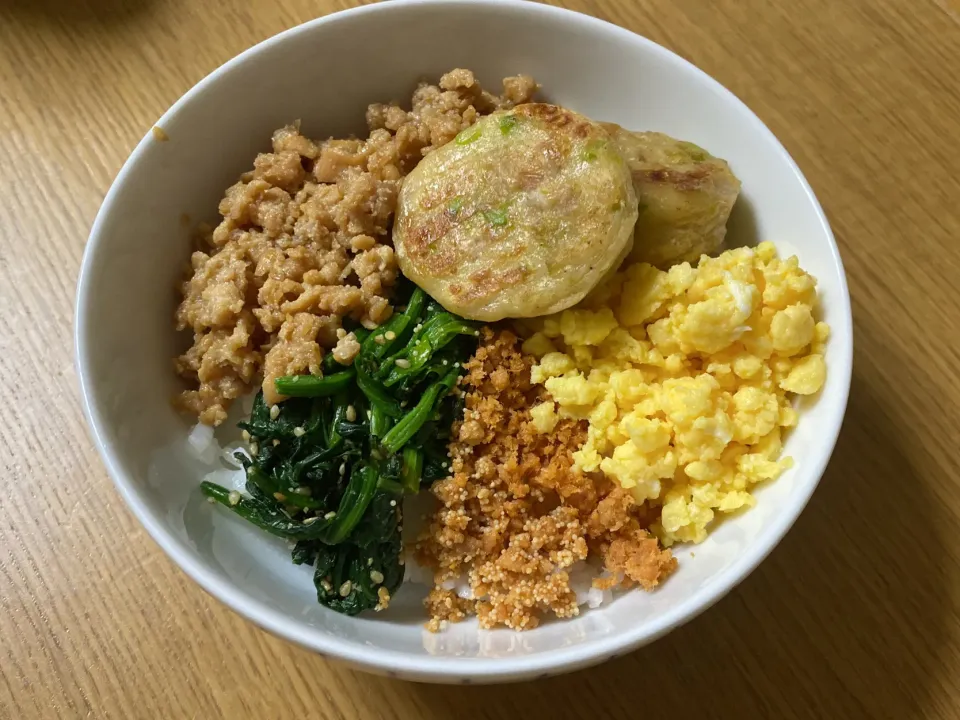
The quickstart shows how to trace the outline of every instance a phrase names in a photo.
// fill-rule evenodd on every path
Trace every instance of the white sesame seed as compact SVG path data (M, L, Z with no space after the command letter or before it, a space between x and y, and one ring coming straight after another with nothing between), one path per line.
M397 503L396 500L391 500L390 502L390 506L392 507L396 507Z
M294 428L293 433L295 437L302 437L305 433L305 429L302 427L298 426Z
M373 565L373 558L371 557L372 558L368 558L367 565L368 567Z
M373 569L370 573L370 578L372 582L376 584L380 584L384 581L384 577L382 573Z
M447 364L448 366L448 361L445 359L442 360L442 365L446 366Z
M348 580L341 585L339 589L339 593L341 597L347 597L350 593L352 589L352 582Z
M480 333L479 331L475 331L473 335L479 337Z
M356 409L353 405L349 405L346 409L345 416L348 422L355 422L357 417Z
M280 414L280 410L279 405L275 404L270 407L270 417L272 420L276 420Z
M387 331L384 335L387 341L392 341L396 339L396 333L392 331Z
M321 581L321 587L327 592L331 592L332 588L331 584L325 579Z
M243 430L241 434L242 439L246 442L250 442L251 436L248 430Z
M310 525L317 521L319 519L315 516L311 517L310 517L303 520L303 525Z
M215 504L216 501L215 498L211 497L207 497L207 502L211 504Z
M310 487L305 486L299 486L292 491L299 495L305 496L309 496L312 492Z
M345 463L342 463L339 467L338 471L341 476L346 474L346 467Z
M384 334L379 334L374 337L374 341L378 344L382 345L385 343L385 339L383 335Z
M276 447L280 445L280 441L278 439L274 439L272 442L273 447Z
M422 323L418 323L414 328L414 332L417 332L421 330L422 328Z
M337 513L334 511L330 511L324 515L324 520L329 520L335 517Z
M259 451L259 445L255 442L250 444L250 454L255 457L258 455Z
M228 496L228 500L231 506L236 506L240 502L241 496L238 491L231 491Z
M410 360L399 358L395 360L395 365L401 368L406 369L410 367Z

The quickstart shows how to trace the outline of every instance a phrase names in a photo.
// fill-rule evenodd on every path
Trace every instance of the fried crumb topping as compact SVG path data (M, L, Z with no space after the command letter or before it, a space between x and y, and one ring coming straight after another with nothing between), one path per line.
M542 387L531 385L530 369L536 359L521 352L519 340L511 331L483 328L478 350L464 368L465 411L449 447L452 475L434 484L432 492L441 503L415 545L417 562L433 570L435 585L425 603L432 620L427 626L436 632L444 621L456 622L474 613L483 629L502 625L516 630L535 628L543 616L569 617L579 614L579 602L569 574L575 564L593 557L599 560L594 573L594 587L606 588L615 586L653 588L676 567L676 561L647 530L646 508L636 506L630 496L597 473L588 474L573 468L572 455L586 439L586 422L562 418L548 434L536 430L529 409L547 398ZM472 596L465 598L448 587L460 577L467 578Z

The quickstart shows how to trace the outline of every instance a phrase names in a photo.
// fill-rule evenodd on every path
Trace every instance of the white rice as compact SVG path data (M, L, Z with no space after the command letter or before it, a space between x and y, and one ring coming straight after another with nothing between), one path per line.
M210 426L199 423L192 428L187 438L188 448L193 456L202 462L210 464L215 463L220 448L214 437L214 428Z
M599 607L605 603L609 603L613 601L613 594L612 590L606 589L602 590L598 588L592 587L588 590L587 597L587 604L589 608L594 609Z
M433 574L430 570L419 565L413 558L412 553L405 553L404 562L404 577L403 582L415 585L432 586L433 582Z
M246 478L243 469L219 469L211 472L202 479L220 485L231 491L245 492Z
M466 575L461 575L456 578L449 578L440 585L443 589L453 591L462 599L470 600L475 599L473 591L468 578Z
M587 605L591 609L599 607L603 604L612 602L614 593L610 590L603 590L593 587L592 582L597 575L597 568L585 561L579 561L572 566L569 571L571 589L576 593L576 599L579 606ZM606 577L609 573L603 572L599 577Z
M230 490L245 493L246 476L241 463L232 455L239 450L247 454L245 449L238 443L232 443L223 448L215 437L213 427L202 424L196 424L192 429L187 438L188 449L192 455L202 462L214 466L220 465L204 476L204 480L218 484Z
M235 457L235 453L240 452L249 459L249 453L241 443L231 443L222 449L221 457L225 465L232 469L241 469L242 465L239 460Z

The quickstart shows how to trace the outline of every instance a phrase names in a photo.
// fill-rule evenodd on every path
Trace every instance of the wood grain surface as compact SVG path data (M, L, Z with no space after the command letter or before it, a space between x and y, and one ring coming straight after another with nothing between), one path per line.
M854 378L847 420L832 463L806 512L776 551L747 581L712 610L654 645L590 671L541 682L495 687L431 687L372 677L332 664L260 631L205 594L169 561L133 520L109 481L84 427L72 359L73 293L83 246L99 204L126 156L158 117L195 82L249 45L303 21L353 4L347 0L0 0L0 442L0 719L435 718L589 717L960 718L960 217L960 7L955 0L570 0L564 4L637 31L687 57L739 95L779 136L809 178L834 226L849 276L856 325Z

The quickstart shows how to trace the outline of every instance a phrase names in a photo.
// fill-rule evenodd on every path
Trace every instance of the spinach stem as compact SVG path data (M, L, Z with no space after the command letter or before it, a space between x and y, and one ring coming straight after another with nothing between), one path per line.
M403 462L401 474L401 483L405 492L409 494L415 494L419 492L424 460L424 454L422 450L418 448L408 446L403 449Z
M439 400L455 386L459 372L459 368L453 368L440 380L431 385L411 412L402 418L383 438L382 445L389 453L395 453L399 451L433 415Z
M203 481L201 485L201 493L223 505L239 516L269 533L282 538L297 540L319 538L326 532L330 522L323 517L307 518L305 522L292 519L284 513L272 509L257 501L247 498L242 498L235 504L231 502L232 491L214 483Z
M322 377L310 375L297 375L280 377L274 380L274 386L279 394L289 397L324 397L336 394L348 388L356 377L356 371L352 368L340 372Z

